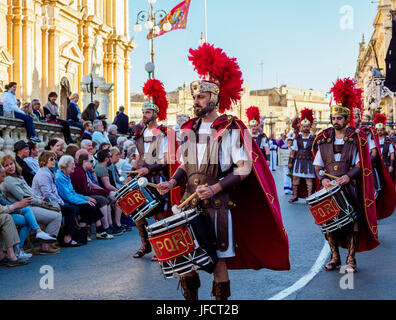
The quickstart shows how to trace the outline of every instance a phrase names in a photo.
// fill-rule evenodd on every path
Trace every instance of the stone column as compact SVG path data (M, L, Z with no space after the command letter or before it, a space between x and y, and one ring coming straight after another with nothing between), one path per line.
M21 28L21 9L19 1L14 1L14 5L13 12L14 15L13 20L13 32L12 36L13 44L13 49L12 53L14 61L13 70L13 75L12 80L18 83L16 95L20 97L21 89L21 84L22 80L21 73Z

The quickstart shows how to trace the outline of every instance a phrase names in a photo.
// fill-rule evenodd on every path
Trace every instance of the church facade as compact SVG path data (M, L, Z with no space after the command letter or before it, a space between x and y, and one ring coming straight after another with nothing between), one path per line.
M49 92L54 91L58 93L58 102L62 116L66 116L67 98L71 93L76 92L80 94L79 104L81 109L86 107L88 96L86 85L81 83L83 77L89 75L93 72L99 77L103 78L108 84L112 84L108 101L105 110L100 110L107 114L109 119L113 119L119 106L124 105L128 111L129 101L130 53L135 47L135 43L129 39L129 0L0 0L0 24L2 32L0 32L0 93L6 83L13 81L18 84L17 97L23 102L28 102L35 98L40 99L41 103L45 104ZM92 98L100 101L99 91ZM83 103L83 94L85 98Z

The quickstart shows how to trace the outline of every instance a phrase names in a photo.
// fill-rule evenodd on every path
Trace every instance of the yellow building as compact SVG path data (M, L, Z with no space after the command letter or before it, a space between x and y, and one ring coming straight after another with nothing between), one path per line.
M92 70L92 62L97 75L104 78L107 83L113 84L108 107L104 110L112 120L119 105L123 105L128 109L129 101L129 85L130 53L136 45L129 39L129 0L0 0L0 91L4 90L4 85L10 81L15 81L18 85L17 97L24 101L30 101L35 98L41 99L42 104L46 102L48 93L53 90L58 93L61 115L66 116L66 99L69 94L76 92L83 93L80 83L84 75L89 75ZM79 100L80 108L85 108L87 101L87 97ZM101 93L97 92L95 99L101 100Z
M291 122L296 116L296 109L299 117L301 109L308 108L313 109L316 123L316 130L328 127L330 122L330 113L329 100L320 90L290 88L284 85L278 88L251 91L249 85L244 84L243 87L242 99L231 110L225 113L235 115L247 124L246 109L253 105L259 107L261 116L264 118L264 132L268 135L271 131L271 122L274 135L278 138L281 134L291 130ZM174 125L177 123L177 115L187 115L193 118L193 101L189 86L185 84L175 91L167 93L169 103L167 124ZM133 119L138 120L142 117L141 107L145 97L141 94L131 94L131 100L129 114Z
M374 112L379 107L381 107L381 112L387 115L389 121L393 121L395 113L395 99L389 89L384 86L386 71L386 64L385 60L392 35L392 21L390 13L391 10L396 10L396 0L380 0L378 6L378 11L373 23L374 30L372 35L367 44L364 35L363 37L360 46L355 77L358 79L358 84L364 91L363 98L363 103L367 116L366 120L372 119ZM373 67L379 70L383 76L374 77L369 67Z

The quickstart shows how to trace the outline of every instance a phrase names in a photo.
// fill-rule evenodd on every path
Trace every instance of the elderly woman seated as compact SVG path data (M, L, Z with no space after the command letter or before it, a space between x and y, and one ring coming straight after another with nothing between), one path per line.
M39 157L39 162L40 168L35 176L33 180L32 188L36 195L40 197L48 196L48 200L53 202L59 205L64 219L63 230L63 239L60 240L62 246L69 247L76 247L82 245L82 243L77 242L72 239L76 232L77 228L77 218L80 212L79 206L71 205L66 205L61 197L59 196L55 182L55 174L54 170L55 166L56 154L50 151L44 150Z
M61 224L62 217L59 206L51 203L47 202L47 197L38 197L26 182L22 176L22 170L11 155L5 155L0 162L5 169L6 177L4 182L1 186L0 189L7 201L14 203L21 201L24 198L32 198L31 208L38 223L46 225L45 232L55 238L57 237ZM47 244L43 243L39 252L41 254L51 254L58 253L58 248L51 247Z
M96 200L91 197L85 196L76 192L72 185L70 175L75 170L75 161L73 157L65 155L61 157L58 164L59 168L55 182L60 196L65 203L65 204L78 206L80 210L79 214L81 218L80 226L83 227L95 222L96 230L96 239L113 239L114 237L106 232L102 226L101 219L103 216L96 206Z

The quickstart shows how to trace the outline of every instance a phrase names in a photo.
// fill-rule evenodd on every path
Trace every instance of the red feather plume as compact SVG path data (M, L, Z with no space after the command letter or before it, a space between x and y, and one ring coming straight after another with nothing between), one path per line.
M375 116L375 117L373 121L374 125L378 124L379 123L384 123L382 124L386 125L387 118L384 114L378 113Z
M337 104L342 104L342 106L347 107L350 111L350 123L354 124L353 123L353 119L354 117L353 113L353 109L358 108L363 115L362 99L363 89L357 87L357 79L352 79L348 77L343 79L337 79L336 83L334 83L333 87L330 91L330 93L333 93L333 97Z
M305 119L308 119L310 121L311 125L313 124L314 120L313 114L313 110L311 109L306 108L302 110L301 111L301 117L300 122Z
M254 119L258 121L259 125L260 123L260 112L258 107L256 106L251 106L246 110L246 114L249 122Z
M164 88L164 86L162 82L156 79L148 79L143 88L143 93L149 98L151 102L158 106L159 110L158 115L158 121L162 121L166 119L167 115L168 101L166 97L166 92Z
M241 99L242 85L243 84L242 73L235 58L229 58L221 48L214 48L214 46L207 43L205 43L196 49L189 49L190 56L188 58L194 66L194 68L201 78L217 84L220 90L219 97L219 112L223 113L227 110L231 109L232 103L235 103Z

